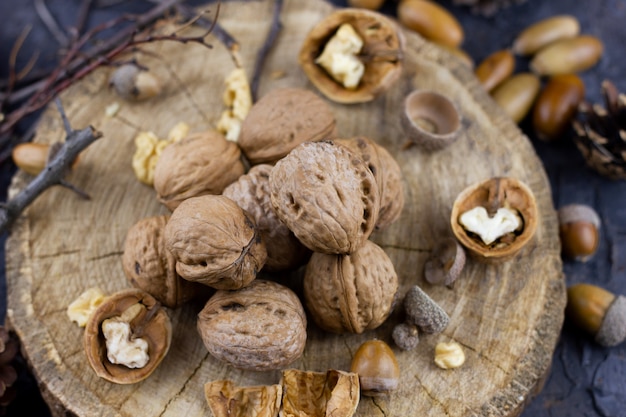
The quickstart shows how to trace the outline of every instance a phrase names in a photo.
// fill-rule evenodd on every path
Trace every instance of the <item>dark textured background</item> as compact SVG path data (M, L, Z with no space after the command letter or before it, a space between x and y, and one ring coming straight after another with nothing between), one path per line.
M463 48L478 62L496 50L509 47L517 34L526 26L538 20L558 14L573 14L581 21L582 32L598 36L605 44L605 53L597 66L581 75L586 85L588 100L600 103L600 84L603 79L612 79L621 91L626 91L626 31L626 1L608 0L585 1L575 0L528 0L525 4L513 6L490 18L472 15L467 8L454 6L450 0L441 2L462 22L466 36ZM602 222L600 250L585 264L564 260L564 271L568 285L579 282L595 283L616 293L626 294L626 181L614 182L599 176L586 167L583 159L570 140L549 144L538 142L526 120L520 125L532 142L545 167L552 187L554 204L556 208L569 203L581 203L593 206L599 212ZM553 360L553 367L542 393L530 403L523 415L540 417L557 416L562 417L595 416L626 417L626 344L611 348L600 348L566 321ZM19 55L18 68L24 65L34 50L41 52L35 69L51 70L56 62L58 45L37 17L32 0L17 1L0 0L0 16L5 16L0 29L0 79L7 79L8 57L15 40L27 25L33 29ZM21 362L17 398L7 410L8 415L42 417L50 415L38 392L35 382ZM150 8L151 4L144 1L127 1L119 6L93 9L88 21L89 27L106 20L124 11L138 12ZM47 0L47 4L56 18L65 26L73 26L80 2L76 0ZM6 236L2 236L0 243L0 322L5 318L4 243ZM0 165L0 201L4 201L10 178L15 169L9 162ZM388 0L382 11L394 15L397 2ZM518 59L516 71L526 71L528 60ZM19 128L22 133L34 122L34 117ZM333 0L336 5L345 6L345 0ZM192 1L197 5L204 2Z

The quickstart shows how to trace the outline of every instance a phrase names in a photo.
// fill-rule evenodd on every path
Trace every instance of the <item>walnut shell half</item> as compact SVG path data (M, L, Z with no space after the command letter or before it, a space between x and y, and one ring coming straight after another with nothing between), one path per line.
M245 386L247 387L236 386L231 380L219 380L206 383L204 386L205 398L214 417L278 417L282 398L282 386L278 384L259 386Z
M336 123L334 115L328 103L311 91L298 88L283 88L270 91L257 102L252 107L242 124L238 141L239 145L251 164L267 163L272 164L286 155L294 148L304 142L331 139L336 135L335 129Z
M400 76L402 70L404 38L395 23L380 13L367 10L352 8L345 8L332 13L314 27L307 35L299 54L299 62L310 81L329 99L339 103L358 103L370 101L388 89ZM347 89L333 79L316 61L321 54L326 44L341 25L346 23L350 24L363 41L363 47L358 56L365 65L363 76L355 89Z
M133 225L127 232L122 262L125 275L133 285L149 293L165 306L175 308L183 304L187 301L202 294L206 294L205 287L193 283L183 279L176 273L176 258L165 248L164 230L170 215L162 215L142 219Z
M329 141L303 143L276 164L270 174L270 186L272 206L278 216L305 246L314 251L331 254L343 254L352 252L358 249L373 231L378 215L380 206L378 188L374 176L365 163L345 147Z
M385 321L391 312L397 299L398 279L393 264L382 248L368 240L361 248L349 255L328 255L314 252L306 268L303 285L305 303L317 325L325 330L336 333L361 333L366 330L375 329Z
M120 384L130 384L138 382L148 377L158 366L167 354L170 346L172 334L172 328L170 320L166 312L156 300L149 294L139 289L126 289L113 294L106 298L103 302L90 317L85 328L83 343L86 355L90 365L98 376L108 381ZM129 322L133 338L141 338L147 341L149 360L145 366L140 368L130 368L126 366L112 363L107 356L107 350L101 326L104 320L121 316L128 309L137 304L141 306L141 312Z
M265 247L258 232L253 218L230 199L223 196L205 195L184 200L174 211L165 228L165 236L166 246L176 260L176 270L180 276L187 280L204 284L216 289L237 289L246 286L253 280L264 265L267 255Z
M458 240L468 251L471 256L479 261L487 263L500 263L511 259L517 255L523 247L529 243L533 237L537 228L539 220L539 214L534 195L528 186L515 178L503 177L495 177L468 187L458 195L453 205L450 221L453 233ZM521 219L521 225L520 229L499 238L491 244L487 245L475 234L467 231L460 223L460 216L464 213L477 207L484 207L491 215L501 208L507 208L517 213Z
M235 180L245 172L244 166L241 160L241 151L237 144L228 141L219 133L212 131L208 131L190 135L181 141L170 144L163 151L155 167L154 180L154 187L159 201L172 211L185 199L207 194L220 195L224 188Z
M284 368L300 357L304 350L307 336L306 329L306 314L296 294L288 288L275 282L257 279L248 286L239 290L231 291L217 291L209 300L198 316L197 328L208 351L216 358L226 362L239 369L263 371Z

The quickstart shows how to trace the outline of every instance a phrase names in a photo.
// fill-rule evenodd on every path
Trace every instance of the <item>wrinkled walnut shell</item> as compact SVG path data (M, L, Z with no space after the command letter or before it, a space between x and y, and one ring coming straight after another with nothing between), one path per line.
M345 147L329 141L303 143L278 162L270 174L270 186L272 206L278 216L305 246L314 251L331 254L343 254L355 251L367 240L374 228L378 216L380 203L378 189L374 176L364 162Z
M505 177L495 177L468 187L458 195L452 207L451 220L451 227L456 238L468 251L470 255L479 261L486 263L500 263L511 259L517 255L524 246L528 244L533 237L537 228L539 216L535 198L529 187L517 179ZM495 212L498 208L506 207L517 212L522 221L521 230L507 234L490 245L486 245L474 234L466 231L459 221L460 214L479 206L485 207L488 212Z
M248 286L237 291L217 291L209 300L198 316L197 327L204 344L209 352L218 359L226 362L239 369L263 371L284 368L300 357L304 350L307 336L306 329L307 322L304 310L296 294L286 287L275 282L257 279Z
M203 287L182 279L176 272L176 261L172 254L165 248L164 229L170 215L162 215L145 218L139 221L129 229L127 233L122 261L123 268L126 276L133 285L147 292L167 307L175 308L183 304L187 301L206 292Z
M282 417L299 417L305 415L309 417L324 417L328 416L339 417L353 417L360 399L360 389L359 378L356 373L336 370L330 370L323 372L302 371L295 369L289 369L282 372L281 382L284 394L283 401Z
M167 354L171 343L172 329L170 320L166 312L152 296L140 289L127 289L110 295L91 315L85 328L83 343L86 355L90 365L98 376L108 381L120 384L132 384L147 378L158 366ZM138 302L147 308L130 322L131 331L147 341L149 360L145 367L134 369L121 365L111 363L107 358L107 353L104 336L101 330L101 324L105 320L112 317L119 316L128 308Z
M282 386L277 384L271 385L243 387L235 386L233 382L228 380L220 380L206 383L204 386L205 398L214 417L277 417L280 409L282 397Z
M404 204L403 180L401 169L397 162L387 150L370 139L363 136L359 136L347 139L336 139L333 141L347 147L364 161L376 179L380 197L380 208L378 218L375 227L376 230L382 230L386 228L400 217Z
M242 176L235 182L225 188L223 195L231 199L254 218L258 230L267 250L267 259L264 267L265 271L277 271L294 269L306 263L311 253L309 249L304 246L277 216L271 206L269 184L269 176L272 169L272 165L262 164L252 167L248 173Z
M398 287L398 279L393 264L382 248L368 240L361 248L349 255L328 255L314 252L306 268L303 285L305 302L316 324L324 330L336 333L358 333L377 328L387 319L395 304Z
M241 158L241 151L237 144L228 141L219 133L212 131L207 131L190 135L181 141L170 144L163 150L155 167L153 184L159 201L172 211L185 199L207 194L220 195L225 187L239 178L245 171Z
M262 268L266 259L266 250L252 217L229 198L222 196L207 195L188 199L182 202L172 214L165 228L165 238L166 246L176 260L176 270L180 276L187 280L200 283L216 289L237 289L248 285Z
M361 9L346 8L336 11L328 16L314 27L307 35L299 54L299 62L308 78L328 99L340 103L360 103L370 101L388 89L399 77L402 71L403 51L403 38L395 23L380 13ZM350 24L363 41L363 47L359 55L364 62L365 68L364 73L356 89L352 90L347 89L338 83L319 65L315 61L321 54L326 44L340 26L345 23Z
M239 145L251 164L274 163L288 154L294 148L305 141L315 141L334 138L336 134L335 117L328 103L311 91L298 88L283 88L270 91L253 105L243 122L238 140Z

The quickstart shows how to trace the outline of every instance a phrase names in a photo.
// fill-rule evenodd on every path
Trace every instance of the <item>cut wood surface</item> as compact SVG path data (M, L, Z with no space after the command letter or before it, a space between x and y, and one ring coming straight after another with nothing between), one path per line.
M386 94L367 104L343 105L332 103L340 137L366 135L386 147L397 158L404 174L406 205L399 221L371 238L390 255L400 279L400 296L417 283L452 317L443 334L422 337L417 348L409 353L395 349L402 371L399 389L387 397L360 399L357 416L517 416L543 383L562 324L565 295L556 215L546 174L529 141L487 95L469 70L448 54L407 31L403 76ZM148 44L151 54L141 54L141 61L166 81L165 93L157 99L135 104L124 102L106 87L109 70L104 68L71 88L61 97L69 118L77 130L91 124L105 136L87 149L68 179L93 197L89 202L60 187L46 191L17 222L7 245L8 314L55 416L70 412L78 416L210 416L203 392L204 382L228 378L241 385L278 383L281 372L248 372L237 370L209 356L196 330L196 317L203 303L192 303L170 312L174 327L172 346L161 366L145 381L131 386L116 385L98 378L89 366L82 345L83 330L67 319L66 307L86 289L97 286L109 293L129 287L120 262L127 230L141 218L167 212L155 199L155 192L135 179L131 166L135 135L147 129L163 138L177 122L185 121L195 132L214 127L223 109L224 77L235 67L226 48L212 39L213 49L170 42ZM426 284L422 266L438 238L451 235L449 221L453 200L465 187L493 176L512 176L528 184L537 199L540 218L535 237L514 260L498 265L486 265L470 260L453 289ZM416 88L436 90L458 103L466 127L457 143L439 152L428 155L416 147L406 148L400 121L403 97ZM334 9L322 1L286 1L282 13L283 29L265 65L259 96L275 88L294 86L314 89L297 64L297 54L308 30ZM400 306L380 329L360 335L333 335L318 330L310 320L305 354L291 366L305 370L349 369L352 355L363 341L376 337L391 343L391 331L400 318ZM243 64L249 75L270 25L272 2L223 2L219 22L240 42ZM453 340L461 344L468 359L462 368L444 371L433 363L435 343ZM53 107L45 113L35 140L48 143L64 138L62 121ZM10 192L21 189L29 178L18 173ZM122 104L115 116L106 116L105 108L115 102ZM277 277L282 283L294 277Z

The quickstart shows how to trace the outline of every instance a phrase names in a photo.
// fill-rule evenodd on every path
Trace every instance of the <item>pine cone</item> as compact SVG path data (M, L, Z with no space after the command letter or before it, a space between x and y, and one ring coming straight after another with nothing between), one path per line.
M586 160L588 165L602 175L612 179L626 179L626 95L620 93L612 82L605 80L602 84L602 92L606 107L586 102L580 104L577 119L573 121L573 127L575 132L574 141Z
M8 330L4 326L0 326L0 415L4 415L5 409L16 396L16 391L13 386L18 376L16 369L13 367L12 363L18 353L19 347L18 341L16 337L10 334Z
M471 11L475 14L479 14L488 17L495 15L499 10L510 6L514 4L521 4L527 0L453 0L454 5L462 5L471 6Z

